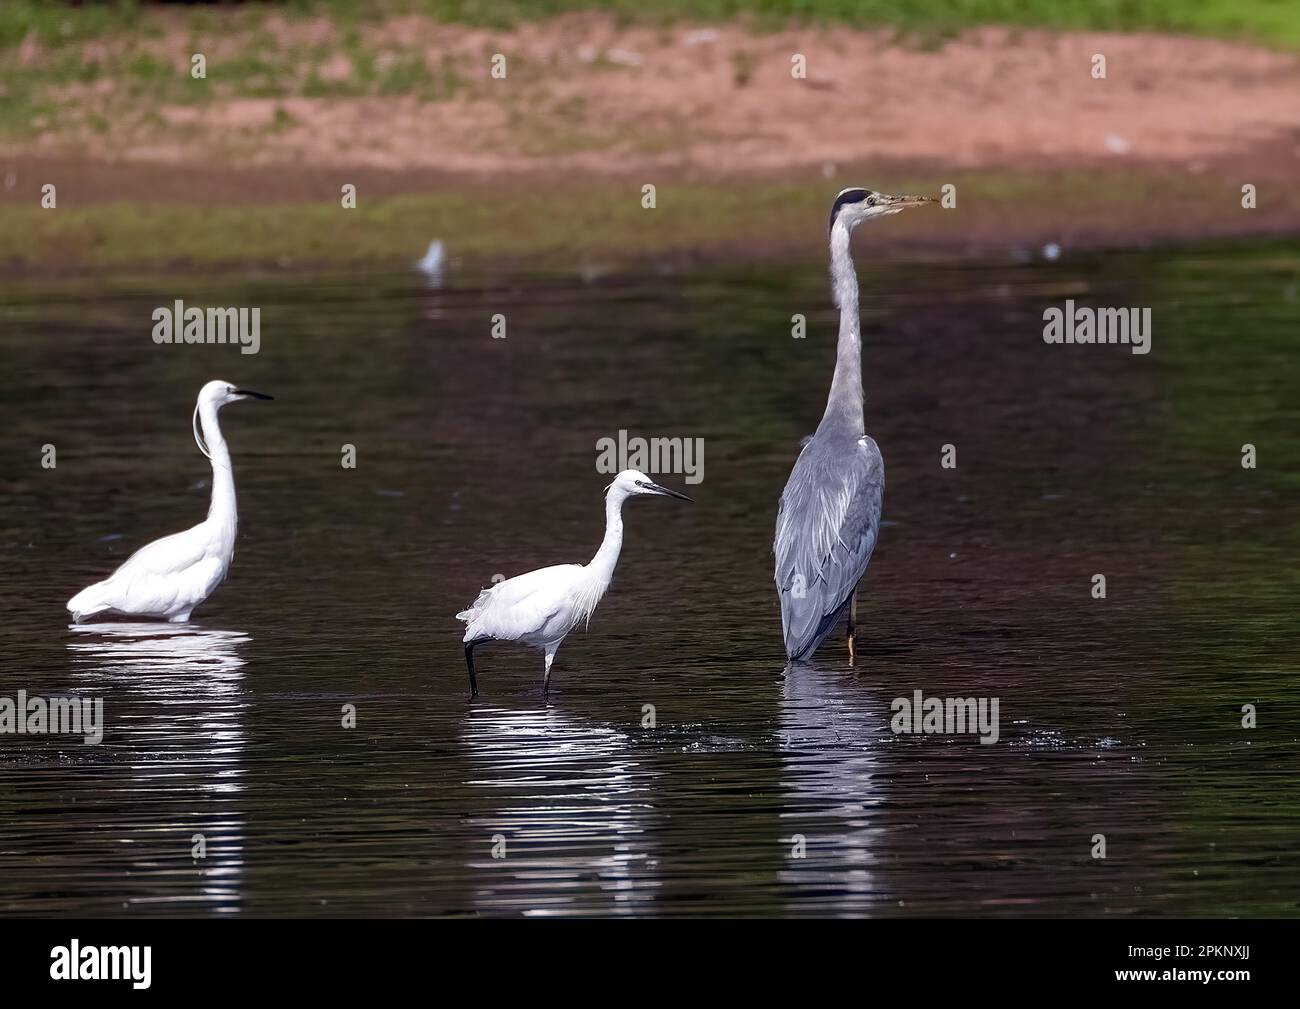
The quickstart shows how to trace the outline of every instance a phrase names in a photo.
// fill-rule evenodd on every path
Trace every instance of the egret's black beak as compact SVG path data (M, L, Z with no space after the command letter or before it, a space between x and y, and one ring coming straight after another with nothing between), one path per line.
M694 503L693 499L686 495L656 483L650 483L647 487L657 493L679 499L689 502Z
M246 389L236 389L235 394L262 400L273 400L274 396Z

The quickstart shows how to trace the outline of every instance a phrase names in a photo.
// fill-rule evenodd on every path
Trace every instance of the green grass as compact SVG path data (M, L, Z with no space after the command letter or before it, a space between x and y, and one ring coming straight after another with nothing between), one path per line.
M421 255L432 237L444 239L451 254L465 261L525 258L532 266L565 268L589 262L624 264L662 255L725 252L742 257L778 248L820 249L828 195L859 180L846 177L818 181L724 180L661 183L655 210L641 209L639 184L606 181L509 188L477 188L470 183L432 193L379 198L360 191L357 209L341 209L337 195L312 202L212 206L169 203L60 204L59 210L11 204L4 211L9 226L0 230L0 271L115 271L162 268L274 267L287 261L296 266L405 265ZM961 194L961 223L941 209L905 216L889 227L894 240L946 244L992 228L1001 245L1011 240L1005 223L1014 220L1033 233L1055 233L1085 213L1132 221L1161 197L1171 201L1183 219L1195 209L1207 229L1219 218L1220 193L1214 180L1191 180L1170 194L1170 179L1119 177L1100 170L1053 175L977 172L943 178L873 178L873 184L898 191L938 192L943 182L955 181ZM1097 193L1108 193L1104 207L1097 206Z
M298 265L402 264L420 257L432 236L444 239L455 256L465 258L529 257L538 261L579 261L589 256L626 259L673 250L707 249L761 235L767 239L804 233L810 240L821 238L816 224L824 214L825 195L818 187L790 184L685 184L661 187L657 210L641 209L639 186L605 183L538 193L527 187L514 191L468 189L377 199L360 192L356 210L341 209L337 199L312 203L235 206L115 203L45 210L28 206L6 206L7 227L0 230L0 271L17 269L108 270L176 266L213 267L275 265L287 259Z
M352 0L298 0L287 5L301 12L327 11L337 17L359 19L395 12L421 13L447 21L498 27L574 11L598 10L611 12L628 22L670 23L683 20L712 21L746 16L765 26L799 23L893 27L925 37L946 34L974 25L993 24L1064 29L1151 30L1247 39L1272 44L1300 46L1300 6L1291 0L952 0L658 0L650 5L641 0L383 0L361 5Z
M257 18L279 9L294 14L326 14L342 25L363 23L394 14L419 13L445 21L499 28L573 11L606 10L629 22L670 23L685 20L708 22L746 16L761 26L801 23L891 27L923 36L940 35L978 24L1123 31L1152 30L1255 40L1267 44L1300 47L1300 5L1291 0L984 0L657 0L652 5L639 0L328 0L293 0L240 10L240 16ZM17 45L32 30L45 46L74 45L107 33L146 29L154 6L130 0L74 7L49 0L8 0L0 6L0 49ZM200 10L192 15L196 23L211 24L229 11Z

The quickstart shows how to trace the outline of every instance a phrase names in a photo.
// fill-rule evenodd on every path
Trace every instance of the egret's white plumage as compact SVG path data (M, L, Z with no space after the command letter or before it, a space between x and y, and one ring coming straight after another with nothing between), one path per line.
M661 486L637 470L623 470L606 489L606 531L601 546L588 564L562 564L535 570L501 582L483 590L471 606L456 615L466 626L464 641L472 694L477 694L472 648L485 641L517 641L545 652L544 692L549 690L550 669L561 642L576 625L587 623L611 582L623 541L622 505L630 497L652 495L692 500L684 495Z
M109 578L88 587L69 600L67 608L77 623L103 613L163 619L178 623L188 621L194 608L204 601L225 578L232 558L237 528L236 496L229 452L216 416L223 405L247 398L271 399L263 394L237 388L227 382L214 380L202 386L192 420L196 444L211 462L213 472L211 502L206 520L190 529L158 539L135 552Z
M415 263L415 267L426 275L434 286L440 286L443 276L445 257L444 243L440 240L435 239L430 244L424 257Z

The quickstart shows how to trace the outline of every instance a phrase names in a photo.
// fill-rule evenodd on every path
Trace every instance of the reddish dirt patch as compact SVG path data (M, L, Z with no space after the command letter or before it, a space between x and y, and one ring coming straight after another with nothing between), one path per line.
M155 107L156 116L106 133L49 134L12 152L126 161L328 165L483 174L543 171L614 173L663 168L724 175L886 159L967 168L1131 162L1195 165L1285 140L1300 154L1300 61L1291 55L1218 41L1145 35L972 31L931 52L899 46L889 35L845 29L794 29L760 36L740 26L623 27L607 16L583 13L496 33L405 16L367 29L365 41L373 52L418 54L429 68L453 66L457 82L450 98L430 102L412 96L278 99L232 97L195 105ZM327 79L349 73L339 53L307 58L311 46L330 46L335 30L328 22L271 19L269 29L286 58ZM184 73L191 39L177 28L150 45ZM212 76L247 43L234 35L206 41ZM494 52L507 56L507 79L494 81L488 72ZM1091 77L1092 57L1100 52L1108 60L1105 80ZM794 54L806 57L807 79L791 76ZM277 107L290 117L273 129Z

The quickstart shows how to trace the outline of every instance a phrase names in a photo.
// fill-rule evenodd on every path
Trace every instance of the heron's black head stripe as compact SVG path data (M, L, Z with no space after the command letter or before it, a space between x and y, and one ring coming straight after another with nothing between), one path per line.
M828 228L832 227L841 209L846 205L860 202L868 198L870 194L867 190L859 188L845 189L838 195L830 213Z

